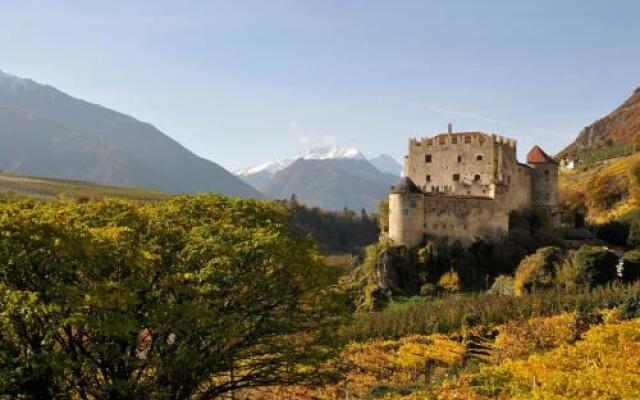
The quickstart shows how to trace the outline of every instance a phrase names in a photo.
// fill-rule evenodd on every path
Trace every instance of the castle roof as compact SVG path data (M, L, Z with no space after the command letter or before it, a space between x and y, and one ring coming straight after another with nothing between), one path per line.
M527 155L527 164L546 163L558 163L554 159L547 154L536 144Z
M419 187L408 177L403 177L399 183L391 188L391 193L397 194L401 194L422 193Z

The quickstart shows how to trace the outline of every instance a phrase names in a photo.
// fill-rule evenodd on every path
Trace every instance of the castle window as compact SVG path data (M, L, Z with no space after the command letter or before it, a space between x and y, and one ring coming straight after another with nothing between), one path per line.
M455 137L452 137L451 142L453 144L457 144L457 137L453 136Z
M511 182L511 176L507 176L507 183L510 184Z
M426 154L425 157L425 163L431 163L432 161L432 155L430 154Z
M426 182L430 182L431 181L431 177L430 175L426 175Z
M462 155L458 155L457 157L457 161L458 163L462 163Z
M480 181L480 177L481 178L479 174L476 174L474 177L474 181Z
M549 174L550 176L549 170L545 170L545 181L549 181Z
M465 136L465 143L471 143L471 136Z
M477 154L476 156L476 160L478 161L482 161L484 157L483 158L483 154Z
M460 175L458 174L453 174L453 178L452 176L453 181L459 181L460 179Z

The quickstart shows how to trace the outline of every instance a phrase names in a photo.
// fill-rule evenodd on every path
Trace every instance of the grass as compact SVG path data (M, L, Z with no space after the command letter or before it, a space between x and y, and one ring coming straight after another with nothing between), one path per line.
M457 331L464 325L489 325L500 324L513 319L528 319L533 317L553 315L563 312L577 310L590 312L602 308L610 308L623 303L640 292L640 282L632 285L615 284L590 290L585 289L575 292L565 292L557 290L542 291L520 297L492 295L484 293L451 295L431 300L425 300L390 308L377 312L358 314L346 331L347 336L354 341L362 341L372 339L394 339L414 334L451 333Z
M151 201L157 201L166 199L172 196L171 194L147 189L120 187L116 186L102 185L86 182L60 179L35 177L4 172L0 172L0 193L13 194L47 199L60 197L60 196L77 199L81 198L96 199L108 197L130 200Z

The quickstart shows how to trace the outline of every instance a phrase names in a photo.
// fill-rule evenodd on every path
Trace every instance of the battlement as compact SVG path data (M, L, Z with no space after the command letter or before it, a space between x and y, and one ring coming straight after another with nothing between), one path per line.
M431 137L411 138L410 141L410 147L425 147L441 145L484 145L488 143L491 143L511 148L515 151L517 144L517 140L494 134L489 134L477 131L475 132L458 132L442 133Z

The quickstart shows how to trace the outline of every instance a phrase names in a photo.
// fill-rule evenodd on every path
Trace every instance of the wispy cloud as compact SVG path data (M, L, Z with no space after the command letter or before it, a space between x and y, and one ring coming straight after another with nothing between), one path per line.
M463 111L431 106L427 106L427 109L433 112L451 115L496 124L513 128L530 134L543 133L543 134L559 138L566 138L571 139L575 137L575 134L570 134L538 128L525 126L507 121L483 115Z
M292 130L296 130L298 127L298 125L296 121L295 120L291 120L287 125L288 129Z
M381 100L397 102L416 109L425 109L434 113L450 115L509 127L530 134L542 134L554 137L566 139L573 139L576 135L573 133L567 133L527 126L497 118L464 110L458 110L431 105L419 102L402 100L403 99L394 99L382 96L376 97Z
M478 114L455 110L440 107L430 106L426 108L433 112L451 115L458 116L471 119L503 125L517 127L517 125L509 122Z
M297 140L298 143L304 145L308 145L311 141L311 139L307 136L299 136Z

